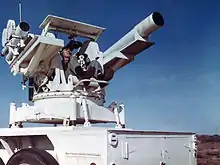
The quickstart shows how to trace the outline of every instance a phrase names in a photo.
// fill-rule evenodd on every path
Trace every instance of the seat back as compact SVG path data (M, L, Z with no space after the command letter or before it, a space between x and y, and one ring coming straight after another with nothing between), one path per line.
M91 61L93 60L97 60L95 59L99 58L99 56L100 52L98 43L93 41L88 40L84 42L83 42L82 46L79 51L79 54L84 54L88 55L88 57Z

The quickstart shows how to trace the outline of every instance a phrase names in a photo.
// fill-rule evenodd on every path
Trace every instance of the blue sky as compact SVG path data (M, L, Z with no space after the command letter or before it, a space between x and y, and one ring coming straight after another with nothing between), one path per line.
M149 38L157 44L138 55L133 63L118 71L107 89L107 96L108 102L113 101L123 102L126 107L126 114L127 126L137 129L176 131L191 131L199 133L220 133L220 30L220 9L220 1L216 0L208 1L172 0L151 0L147 1L141 0L130 0L122 1L108 0L78 1L64 0L60 1L56 0L41 0L33 1L23 0L23 19L30 24L32 33L40 33L39 25L48 14L56 15L105 27L106 31L102 35L98 41L102 50L105 50L129 31L132 27L154 11L162 12L165 20L165 26L156 32ZM14 100L19 104L26 101L27 97L26 91L22 91L20 86L21 76L12 77L4 58L1 58L0 63L1 74L0 79L1 84L0 89L0 102L1 106L0 127L6 127L8 122L9 103ZM6 25L8 19L19 20L17 1L1 1L1 7L0 28L3 29Z

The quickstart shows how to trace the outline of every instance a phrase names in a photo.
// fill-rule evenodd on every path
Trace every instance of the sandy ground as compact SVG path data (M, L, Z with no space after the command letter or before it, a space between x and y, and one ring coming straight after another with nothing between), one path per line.
M197 136L198 146L197 159L198 165L220 165L220 135L199 135Z

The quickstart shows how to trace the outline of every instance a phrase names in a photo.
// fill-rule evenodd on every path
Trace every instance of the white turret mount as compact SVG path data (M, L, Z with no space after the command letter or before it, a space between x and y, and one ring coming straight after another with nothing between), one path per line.
M10 127L20 127L22 122L34 123L55 124L71 125L82 124L85 126L90 126L94 123L116 123L116 127L121 128L125 127L125 111L123 103L118 105L114 102L108 107L104 107L105 99L105 88L101 88L99 84L104 83L109 84L109 82L103 81L99 81L95 79L80 79L74 75L70 75L66 79L60 57L58 52L64 45L64 41L55 37L53 31L66 34L76 37L83 37L90 41L86 48L86 51L90 60L96 60L101 64L102 68L109 67L115 72L119 69L133 61L135 56L155 43L148 41L150 34L165 24L163 18L159 13L155 12L138 24L128 33L117 42L104 52L100 51L97 40L104 30L104 28L92 25L55 16L49 15L41 24L42 31L41 35L37 35L29 33L30 26L24 22L20 23L15 29L15 22L10 20L7 27L3 32L3 46L2 55L4 55L13 75L22 74L23 78L22 84L23 88L28 88L29 92L29 100L33 102L33 106L23 102L22 107L17 107L15 103L11 103L10 108ZM52 80L47 74L51 68L55 68L55 75ZM85 85L86 81L90 85ZM29 84L25 85L28 80Z

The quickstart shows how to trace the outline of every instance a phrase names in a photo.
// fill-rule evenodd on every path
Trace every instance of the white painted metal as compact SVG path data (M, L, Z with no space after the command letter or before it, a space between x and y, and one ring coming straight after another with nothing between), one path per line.
M108 65L116 71L117 70L134 60L134 56L138 55L137 54L155 44L153 43L155 42L150 42L148 38L150 34L160 28L164 23L164 21L162 17L159 12L154 12L149 16L142 21L137 25L129 32L114 44L108 49L107 50L103 52L103 63L104 65Z
M50 127L44 128L40 127L34 128L28 128L0 129L0 134L2 139L7 138L8 143L12 145L13 139L17 139L17 141L13 147L11 145L11 150L20 149L30 147L40 148L46 150L54 156L58 161L60 165L72 164L83 165L92 163L105 165L114 164L125 164L129 165L134 163L142 165L149 164L156 165L162 162L169 164L178 164L182 165L189 164L194 165L196 164L195 151L193 147L194 143L193 138L195 134L189 133L161 132L139 131L128 129L118 129L95 127L72 127ZM6 161L9 157L5 151L4 155L7 157L1 157ZM23 145L19 148L19 141ZM190 147L185 147L186 145ZM1 150L3 154L3 150Z
M126 128L125 117L125 106L122 104L117 104L113 102L110 106L105 107L105 88L100 88L99 83L104 83L109 84L109 82L99 81L93 78L88 80L79 80L75 75L70 75L66 81L60 58L59 51L64 45L64 41L55 37L50 31L56 31L77 36L94 39L87 51L92 60L99 56L99 61L103 68L106 66L110 67L115 71L132 61L137 54L155 43L148 41L149 35L163 25L163 17L158 13L153 13L134 28L111 47L102 53L96 41L105 28L103 28L55 16L48 16L41 25L42 31L41 35L23 33L22 28L20 23L15 36L15 22L10 20L7 28L3 30L2 42L3 46L2 54L6 59L13 75L21 74L25 78L33 78L33 81L39 85L39 89L33 90L33 96L32 103L23 103L19 108L13 101L10 105L9 128L4 128L0 129L0 157L6 164L12 155L21 150L27 148L35 148L46 151L52 155L60 165L68 165L72 164L79 165L116 165L124 164L129 165L134 164L143 165L147 164L156 165L174 164L187 165L196 165L196 161L195 154L197 149L195 143L196 141L194 133L157 132L147 131L139 131ZM23 123L53 124L57 125L53 127L32 127L22 128ZM104 127L95 127L95 123L114 123L116 128ZM49 80L47 73L51 68L55 69L55 76L53 80ZM30 90L34 86L26 86L25 81L22 85ZM86 82L91 82L87 88L84 84ZM10 43L17 44L15 46ZM11 58L6 58L10 55Z
M105 28L81 22L68 19L52 15L48 15L42 23L41 22L40 28L44 29L44 33L46 33L50 30L54 30L55 31L78 36L83 37L90 38L96 40L97 40L100 35L104 32Z

